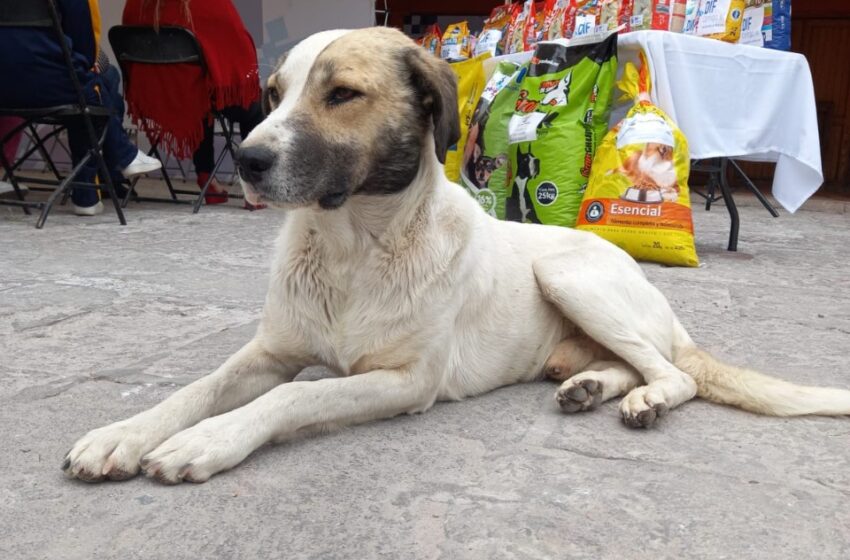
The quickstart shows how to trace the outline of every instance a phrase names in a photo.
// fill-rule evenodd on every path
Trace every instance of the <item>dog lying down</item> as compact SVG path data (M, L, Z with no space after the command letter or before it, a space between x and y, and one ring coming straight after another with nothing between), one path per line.
M623 396L618 410L629 427L649 427L674 408L696 396L758 413L778 416L850 414L850 391L799 386L718 362L695 345L660 292L647 281L640 267L624 252L593 234L569 229L499 221L487 215L465 191L445 178L441 161L459 136L455 78L451 68L393 29L321 32L300 42L277 67L264 94L269 117L243 142L237 160L247 199L287 210L278 241L262 319L254 338L212 374L193 382L148 411L88 433L73 446L62 465L68 476L88 481L128 479L141 471L163 483L200 482L233 467L265 443L405 413L425 412L438 400L458 400L510 384L552 377L562 382L555 397L563 412L590 411L609 399ZM304 367L321 363L340 372L339 378L291 382Z

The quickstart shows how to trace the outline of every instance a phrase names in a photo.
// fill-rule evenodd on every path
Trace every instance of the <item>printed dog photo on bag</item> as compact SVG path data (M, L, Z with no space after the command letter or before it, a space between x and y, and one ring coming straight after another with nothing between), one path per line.
M672 147L664 144L648 142L641 151L636 151L624 160L621 168L613 172L623 173L632 183L633 187L627 190L622 196L624 200L649 203L676 202L678 198L679 188L677 184L676 172L673 162L674 151Z
M506 219L511 221L540 223L527 187L529 181L537 177L540 173L540 160L534 156L530 144L524 153L521 146L517 144L516 151L517 166L511 193L506 202Z

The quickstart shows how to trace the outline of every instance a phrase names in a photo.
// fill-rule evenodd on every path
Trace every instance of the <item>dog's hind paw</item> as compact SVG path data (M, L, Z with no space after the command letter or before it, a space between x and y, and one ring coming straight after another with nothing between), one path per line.
M632 390L620 403L620 410L624 423L631 428L648 428L654 425L658 419L666 415L669 410L669 406L660 394L649 386L641 386Z
M555 398L564 413L572 413L591 410L595 409L602 401L603 387L601 382L593 379L580 379L572 378L564 382L556 393Z

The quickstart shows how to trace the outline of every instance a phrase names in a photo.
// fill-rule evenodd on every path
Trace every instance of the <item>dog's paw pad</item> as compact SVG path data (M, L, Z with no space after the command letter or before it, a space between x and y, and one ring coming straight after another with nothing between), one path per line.
M620 411L624 422L628 427L635 428L649 428L655 425L659 419L665 416L669 411L669 406L659 398L654 398L645 386L636 388L624 398L620 406Z
M566 413L572 413L595 409L602 401L602 383L596 380L590 379L582 380L568 380L558 390L555 397L562 411Z

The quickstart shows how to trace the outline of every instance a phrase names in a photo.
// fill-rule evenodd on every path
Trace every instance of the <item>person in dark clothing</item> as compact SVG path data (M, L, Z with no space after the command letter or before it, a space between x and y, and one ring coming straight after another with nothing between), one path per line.
M57 0L65 40L71 49L74 71L83 89L88 104L116 108L121 105L122 111L111 116L106 123L104 154L108 167L114 171L113 176L127 177L155 170L161 167L159 160L147 156L131 143L123 128L123 101L116 98L117 92L116 75L102 74L96 67L100 36L100 14L97 0ZM0 35L0 76L15 76L15 80L0 81L0 106L12 108L35 108L76 103L77 97L65 63L60 42L52 29L28 27L1 27ZM68 139L73 162L78 163L90 149L89 139L82 121L68 124ZM96 191L89 189L74 189L71 197L78 215L92 215L102 212L103 206ZM94 183L97 172L96 162L90 161L76 177L76 181Z

